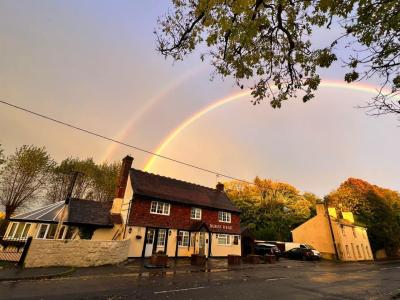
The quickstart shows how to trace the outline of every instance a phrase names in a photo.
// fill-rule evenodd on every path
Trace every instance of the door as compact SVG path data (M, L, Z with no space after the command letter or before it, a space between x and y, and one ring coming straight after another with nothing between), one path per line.
M206 255L206 248L205 239L206 241L205 236L205 232L200 232L199 241L199 254L202 255Z
M154 240L155 234L155 229L148 229L147 232L145 248L145 257L149 257L152 255L153 251Z
M159 251L164 252L165 250L166 238L167 230L165 229L159 229L158 231L158 235L156 239L157 246L156 249L156 253L161 252Z

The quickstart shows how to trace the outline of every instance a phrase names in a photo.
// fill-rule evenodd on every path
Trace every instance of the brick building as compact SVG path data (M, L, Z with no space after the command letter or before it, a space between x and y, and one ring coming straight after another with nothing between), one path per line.
M123 238L131 240L129 252L129 257L147 257L160 251L171 257L182 257L194 254L201 254L211 257L227 256L229 254L241 254L240 227L240 219L239 210L234 206L225 193L223 184L219 183L214 189L166 177L145 172L131 168L133 158L126 156L123 161L117 193L117 197L114 201L113 210L120 211L123 219Z

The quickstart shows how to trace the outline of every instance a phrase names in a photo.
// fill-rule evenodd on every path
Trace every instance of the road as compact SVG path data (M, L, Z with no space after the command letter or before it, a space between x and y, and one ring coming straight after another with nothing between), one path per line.
M144 273L140 275L132 273L118 274L110 274L104 273L87 276L77 274L70 277L36 281L0 282L0 299L178 299L219 299L280 299L400 299L400 262L372 263L342 263L283 261L273 266L269 265L258 265L253 268L232 271L222 270L215 272L193 272L189 273L168 271L163 273Z

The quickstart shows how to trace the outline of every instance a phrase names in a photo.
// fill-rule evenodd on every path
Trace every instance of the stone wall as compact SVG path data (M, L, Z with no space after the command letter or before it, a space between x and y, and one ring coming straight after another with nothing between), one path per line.
M34 239L31 244L25 261L25 267L38 267L61 266L86 267L120 263L127 259L128 256L129 240L117 241L82 240L44 240Z

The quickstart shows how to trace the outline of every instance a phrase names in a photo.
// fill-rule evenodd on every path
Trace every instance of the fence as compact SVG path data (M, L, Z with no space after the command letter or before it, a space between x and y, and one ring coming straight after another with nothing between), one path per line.
M20 238L0 237L0 261L5 262L16 262L20 266L22 266L28 250L32 240L32 237L24 238Z

